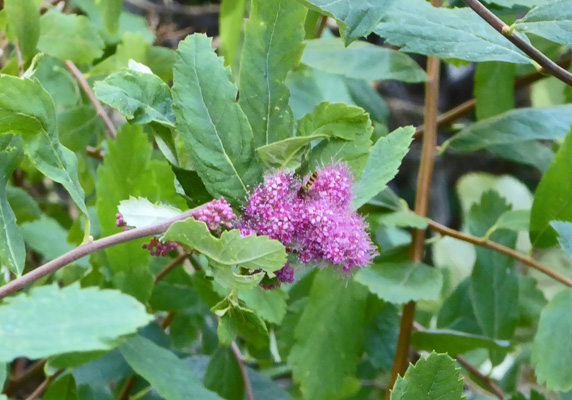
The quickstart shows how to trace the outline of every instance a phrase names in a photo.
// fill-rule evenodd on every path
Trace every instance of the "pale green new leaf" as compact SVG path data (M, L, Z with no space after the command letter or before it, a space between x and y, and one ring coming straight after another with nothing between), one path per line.
M285 315L286 315L288 294L280 289L266 290L257 285L255 288L248 290L243 290L239 291L239 298L244 301L247 306L252 309L255 313L268 322L276 324L280 324Z
M572 348L570 344L572 340L572 315L570 311L572 307L572 289L565 289L553 298L542 311L536 335L533 343L531 359L535 367L535 372L539 384L546 384L547 389L564 392L572 390L572 370L569 365L572 354Z
M187 364L170 351L141 336L136 336L129 339L120 346L121 353L127 362L135 372L147 380L160 396L168 400L222 400L217 394L206 389L198 378L189 368Z
M12 76L2 75L0 79L0 116L3 120L0 133L21 133L23 137L24 148L30 160L39 171L49 178L63 185L69 193L72 199L87 218L87 209L85 205L84 192L79 182L78 175L77 159L74 153L60 143L56 120L55 108L53 100L36 79L21 79Z
M22 145L20 136L4 135L0 137L0 265L4 265L17 276L21 275L24 269L26 253L23 239L19 229L16 223L16 217L7 199L6 186L14 170L22 160L23 154Z
M303 25L307 9L297 2L290 0L253 0L250 17L245 24L245 36L240 64L240 94L239 103L249 120L254 136L254 142L257 147L292 137L294 124L292 112L288 104L289 92L285 84L286 74L298 64L303 50L304 29Z
M558 240L563 250L566 251L572 258L572 223L570 222L556 221L552 221L551 224L552 228L559 234Z
M340 28L340 32L345 41L346 45L363 36L369 35L375 28L388 8L393 4L395 0L384 0L372 2L369 0L340 0L336 1L326 0L300 0L311 9L318 11L323 14L335 18Z
M9 38L17 44L21 52L23 61L25 62L31 59L36 52L36 48L40 35L40 12L35 0L4 0L4 9L6 12L6 17L8 24L7 33Z
M361 353L364 334L365 315L367 292L363 287L350 280L341 279L337 273L330 269L324 269L315 276L310 293L310 298L297 325L295 332L295 343L288 358L288 364L292 369L294 381L299 383L304 399L327 400L340 398L344 379L355 374L355 367Z
M381 215L377 220L380 223L385 226L394 228L396 227L400 227L404 228L409 227L420 229L425 229L427 226L427 219L417 215L410 211L406 210L407 211L398 211Z
M286 254L284 246L278 240L271 240L266 236L251 235L242 237L239 229L234 229L223 232L220 238L214 237L209 231L207 225L203 222L191 218L184 221L175 222L163 236L163 240L179 242L186 246L199 252L217 264L229 267L236 265L254 270L261 269L268 272L272 272L281 269L286 261Z
M367 132L371 133L373 129L369 116L362 108L354 106L350 106L344 103L335 103L323 102L317 106L313 112L303 117L297 124L297 137L303 136L324 135L329 137L338 138L346 140L353 140L362 133Z
M208 191L215 197L223 196L234 205L243 201L247 193L247 186L255 186L261 179L261 170L254 157L253 134L247 118L236 101L237 90L230 80L230 70L224 68L222 58L217 57L211 46L211 39L199 33L189 36L179 44L174 73L174 84L172 91L177 130L191 157L196 170Z
M131 197L127 200L122 200L117 208L119 212L128 226L132 227L139 228L155 224L175 217L181 214L183 212L175 207L163 204L154 204L145 198L139 197L140 198Z
M405 53L361 41L355 42L345 48L342 41L336 38L330 39L319 39L307 41L301 62L313 68L330 73L343 75L349 78L364 79L369 81L384 80L395 80L407 82L422 82L426 80L426 73L414 60Z
M393 264L389 263L376 264L367 268L361 269L357 272L354 279L368 288L370 292L376 295L381 299L388 302L400 304L411 301L428 300L434 300L438 298L443 284L443 276L439 269L430 267L421 263L406 262Z
M444 330L431 330L414 332L411 338L411 344L416 350L435 351L442 353L447 353L452 356L481 348L493 350L506 351L510 350L510 342L506 340L495 340L488 337L459 331L443 329Z
M396 381L390 397L391 400L463 400L463 378L460 377L460 368L457 368L455 361L445 354L441 354L431 353L427 358L421 357L415 365L410 365L403 377L399 376Z
M462 130L443 144L443 148L450 147L458 151L465 152L479 150L493 145L508 144L536 140L553 140L565 137L572 124L572 105L563 105L546 108L522 108L509 111L494 117L477 122Z
M237 54L241 39L243 21L245 13L246 0L222 0L219 17L219 31L221 42L221 51L225 60L225 65L229 66L233 65Z
M296 169L300 165L303 152L302 150L308 146L311 142L320 140L329 137L326 135L314 135L310 136L294 137L262 146L256 149L257 155L267 168L286 169Z
M388 135L379 139L375 145L371 148L369 157L362 174L359 179L354 185L352 189L353 193L353 208L357 209L383 190L388 182L396 175L403 159L409 150L409 146L412 141L415 130L412 126L399 128Z
M152 316L146 313L145 307L132 297L115 290L103 290L93 287L81 289L77 284L61 289L56 286L42 286L31 290L29 294L21 294L7 300L0 308L0 361L10 361L17 357L26 357L32 359L43 358L58 354L99 350L108 350L116 347L118 338L132 333L152 320Z
M557 153L552 164L542 178L536 189L533 203L531 211L530 232L530 239L533 246L543 248L554 246L557 242L556 233L549 223L554 220L572 221L572 181L570 178L570 172L572 169L572 132L565 139Z
M174 127L175 117L172 107L172 101L169 87L157 76L151 73L144 73L128 69L108 76L105 80L96 82L94 86L94 92L99 100L116 109L134 124L144 124L154 122L170 127Z
M528 12L523 18L516 21L513 25L517 31L535 34L557 43L572 47L572 2L569 0L561 0L559 1L550 1L545 4L541 4Z
M104 43L97 31L97 27L85 16L66 14L54 10L43 15L40 19L40 23L41 35L37 46L39 50L49 55L62 60L70 60L77 63L88 63L99 57L103 54Z
M120 17L122 13L123 7L123 0L95 0L96 6L100 13L101 18L107 30L111 35L117 32L119 28L119 23Z
M510 210L503 213L498 219L495 223L493 227L494 230L501 229L509 229L515 231L528 231L530 226L530 210Z
M458 59L477 62L490 61L502 61L514 63L531 63L528 57L469 8L436 8L424 0L411 0L407 1L396 1L390 9L385 12L382 21L374 32L386 39L388 43L400 47L403 52L415 53L447 59Z

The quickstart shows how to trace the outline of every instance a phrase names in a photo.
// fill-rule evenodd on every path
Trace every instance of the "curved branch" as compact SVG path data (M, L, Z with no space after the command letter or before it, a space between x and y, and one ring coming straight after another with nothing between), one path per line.
M193 210L189 210L171 219L146 227L133 229L100 239L80 246L20 277L8 283L0 288L0 299L1 299L17 291L43 277L85 256L97 251L122 243L149 236L160 234L164 232L175 222L192 217Z
M465 4L475 11L478 15L497 31L504 36L543 68L545 72L555 77L570 86L572 86L572 74L564 69L547 57L534 47L527 41L513 32L510 27L501 20L477 0L463 0Z
M427 219L428 226L433 230L442 234L448 236L486 248L491 249L509 256L520 261L560 282L569 287L572 287L572 281L571 279L556 272L543 265L543 264L517 251L494 242L489 241L483 238L479 238L447 227L432 220Z

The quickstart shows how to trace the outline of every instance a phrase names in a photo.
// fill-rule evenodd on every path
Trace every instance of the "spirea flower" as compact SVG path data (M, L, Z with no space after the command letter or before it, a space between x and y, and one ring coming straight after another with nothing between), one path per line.
M289 253L297 256L301 263L330 263L349 274L354 268L369 265L377 252L367 232L368 226L363 217L351 209L353 176L348 166L343 163L335 163L330 165L320 168L311 188L302 187L302 183L290 173L281 171L266 177L264 183L255 189L248 198L242 214L236 225L240 229L243 236L254 233L279 240L285 245ZM289 263L284 268L275 273L280 281L294 275ZM305 177L304 182L308 181L309 177Z
M221 227L224 226L230 228L232 227L232 221L237 218L228 202L222 197L217 200L213 200L197 210L193 211L192 216L199 221L205 222L211 231L220 231Z
M275 274L278 279L281 283L290 283L294 282L294 271L289 263L285 264L283 268L275 272Z

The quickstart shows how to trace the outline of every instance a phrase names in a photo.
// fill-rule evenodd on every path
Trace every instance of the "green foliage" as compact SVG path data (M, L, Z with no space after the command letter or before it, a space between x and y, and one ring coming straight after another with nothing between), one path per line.
M143 124L154 122L170 127L174 127L175 118L172 106L172 101L169 87L158 77L154 74L130 70L125 70L111 75L102 81L98 81L94 86L94 91L98 99L104 103L116 109L134 124Z
M380 23L374 32L387 39L390 44L401 47L402 51L427 55L447 59L456 59L481 62L486 61L502 61L514 63L530 63L528 57L503 37L469 8L450 9L446 8L436 8L423 0L413 0L406 2L396 1L385 13Z
M244 385L239 364L231 349L228 347L223 348L218 348L210 359L207 369L205 373L204 382L206 387L218 393L222 398L230 400L242 400L244 397Z
M452 355L462 354L475 349L482 348L493 350L508 351L510 348L510 342L505 340L494 340L485 336L477 335L459 331L447 330L429 330L421 332L414 332L411 339L411 344L416 350L435 351Z
M75 380L72 374L67 374L51 384L46 392L43 397L43 399L48 400L77 400L78 396L76 384Z
M391 400L459 400L463 399L463 379L459 377L460 368L456 368L455 362L447 354L440 354L432 353L428 358L422 357L415 365L411 365L403 377L399 376L391 393Z
M223 0L221 3L221 7L219 17L219 28L221 40L221 51L225 59L225 65L233 65L235 61L241 39L242 26L245 13L246 0Z
M361 41L353 43L346 48L339 39L319 39L307 41L301 62L317 70L343 75L349 78L364 79L371 81L380 80L397 80L407 82L422 82L426 80L426 74L413 59L401 52L377 46Z
M254 143L257 147L288 138L293 135L293 115L288 104L289 92L285 84L287 72L298 64L303 50L302 42L304 38L303 22L306 15L306 9L297 2L289 0L253 0L250 17L245 25L245 33L240 72L240 96L239 103L250 123L254 137Z
M97 32L95 25L91 23L87 17L75 15L68 15L55 11L51 11L41 16L40 21L41 35L37 46L39 50L51 56L63 60L67 59L77 63L88 63L99 57L103 54L104 43Z
M328 16L335 18L340 28L340 32L345 41L346 45L361 37L370 34L386 11L394 2L394 0L384 0L373 4L366 0L345 0L332 2L325 0L300 0L310 8Z
M141 336L134 336L123 343L120 347L121 353L133 370L146 379L159 394L166 399L171 400L186 400L199 399L201 400L220 399L219 396L205 388L188 366L174 354L168 350L161 347L149 340Z
M236 204L243 200L247 191L247 186L257 183L260 178L260 168L254 159L253 134L246 116L236 101L237 89L230 81L230 71L224 68L222 62L212 50L211 40L204 35L194 34L180 43L174 71L173 104L176 117L176 127L190 155L197 172L203 181L208 191L215 197L224 196L231 204Z
M294 381L300 383L301 391L305 398L317 400L339 398L345 378L355 373L355 364L358 358L363 340L363 332L361 328L365 318L366 294L363 287L351 281L345 282L332 271L322 271L316 275L313 282L309 302L301 316L295 331L295 343L288 358L288 364L292 367Z
M415 131L413 127L408 126L398 129L387 136L379 139L372 148L363 172L353 188L353 207L357 209L368 201L385 188L387 183L397 174L400 165L403 158L407 153Z
M570 200L572 197L572 182L567 178L568 174L572 167L572 132L565 139L557 153L555 159L546 173L542 178L536 190L531 212L530 233L530 239L534 247L546 248L556 244L556 233L550 225L551 221L555 220L572 221L572 203Z
M32 58L36 51L36 47L40 36L40 14L35 0L6 0L4 4L8 26L7 32L9 37L19 48L24 62L28 61Z
M568 391L572 389L572 372L566 366L571 356L571 349L568 344L572 338L572 321L569 310L572 305L572 290L566 289L554 297L542 311L537 333L534 339L531 357L539 383L544 384L551 390L562 391Z
M559 234L558 240L563 250L565 250L568 254L572 256L572 223L568 222L558 221L553 221L551 224L552 228Z
M381 299L393 303L402 304L410 301L427 300L436 300L441 290L443 279L440 271L420 263L407 262L409 263L381 264L377 264L357 272L355 280L366 286L370 291Z
M130 197L129 200L122 200L117 208L127 226L139 228L155 224L175 217L181 214L182 211L172 206L160 204L154 204L144 198L136 198Z
M479 121L497 115L514 108L514 83L515 65L513 64L498 62L486 62L478 64L475 74L475 86L474 91L476 102L476 116Z
M516 21L513 25L517 31L531 33L545 38L552 41L568 46L572 46L572 41L569 36L572 32L572 4L567 0L550 1L544 4L538 1L539 5L531 10L522 18Z
M123 6L122 7L123 0L95 0L95 4L99 12L100 12L101 18L108 32L112 34L116 33L118 31L119 27L120 18Z
M124 335L134 333L136 329L148 323L152 318L141 304L131 297L114 290L101 290L97 288L89 288L81 289L77 284L62 289L52 286L45 286L34 289L29 294L22 294L10 299L0 307L0 320L2 328L0 332L0 361L10 361L17 357L26 357L33 359L77 351L108 350L118 345L117 339Z
M5 135L0 137L0 263L7 266L15 275L21 275L24 269L25 255L25 248L23 239L19 229L16 223L16 217L8 201L6 190L6 185L10 176L22 159L23 154L20 136Z

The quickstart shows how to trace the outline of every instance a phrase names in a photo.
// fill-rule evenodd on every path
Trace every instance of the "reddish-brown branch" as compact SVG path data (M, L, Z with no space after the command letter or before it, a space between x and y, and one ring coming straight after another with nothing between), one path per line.
M169 264L162 270L157 274L155 278L155 282L159 282L161 280L174 268L181 263L185 261L188 255L184 252L178 256Z
M477 0L462 0L472 9L485 21L527 55L541 66L544 72L553 76L572 87L572 74L567 71L551 60L543 54L526 40L513 32L510 27L501 20Z
M571 279L556 272L543 265L543 264L517 251L494 242L492 242L484 238L479 238L447 227L429 219L427 221L429 228L444 235L448 236L483 247L488 248L507 255L545 274L569 287L572 287L572 281Z
M246 364L242 355L238 347L235 342L231 342L231 348L238 362L245 387L245 392L248 400L254 400L253 390L248 376Z
M117 135L117 132L114 125L109 116L93 92L84 76L74 63L69 60L65 60L64 63L65 65L80 85L82 89L89 99L92 104L96 110L97 114L102 120L106 127L107 132L112 139L115 139Z
M438 58L428 57L427 68L428 81L426 82L424 120L425 132L423 136L422 154L419 169L415 205L415 213L421 216L426 216L428 211L430 187L434 164L437 133L438 98L439 90L439 74L440 62ZM415 302L408 302L403 309L400 330L391 378L386 396L389 400L391 391L399 375L403 375L407 368L411 334L413 325L415 310ZM422 261L425 241L425 230L415 229L412 233L412 240L409 259L415 262ZM432 0L431 4L436 7L440 7L440 0Z
M8 283L0 288L0 299L5 297L21 289L25 286L79 259L96 251L122 243L145 237L163 233L175 222L192 217L192 209L174 218L146 227L133 229L100 239L80 246L22 276Z
M467 370L474 377L480 381L489 392L495 395L498 399L503 400L505 396L504 392L500 389L490 377L484 375L475 367L460 356L455 356L457 362Z

